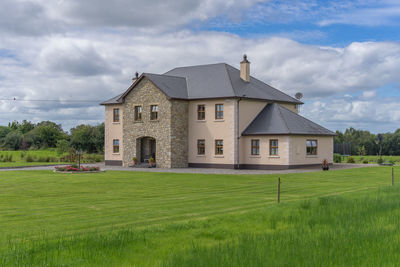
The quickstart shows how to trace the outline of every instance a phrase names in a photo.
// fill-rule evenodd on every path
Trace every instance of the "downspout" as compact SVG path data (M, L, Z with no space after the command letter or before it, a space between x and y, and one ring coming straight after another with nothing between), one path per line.
M235 169L240 169L240 117L239 119L240 111L240 101L243 99L240 96L237 102L236 115L236 126L237 124L236 131L236 138L237 136L236 145L236 154L235 156L236 160L235 165Z

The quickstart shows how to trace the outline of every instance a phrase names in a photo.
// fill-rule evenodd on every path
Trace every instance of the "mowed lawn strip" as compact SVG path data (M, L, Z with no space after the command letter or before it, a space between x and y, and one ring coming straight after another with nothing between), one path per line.
M391 167L373 167L347 170L279 175L219 175L197 174L152 173L108 171L104 173L88 174L60 174L49 171L13 171L0 173L0 237L3 241L6 236L35 235L40 232L51 234L68 234L92 231L105 231L113 228L120 229L206 218L227 213L239 213L259 208L276 203L277 178L281 176L281 202L288 202L323 196L347 193L355 193L391 184Z

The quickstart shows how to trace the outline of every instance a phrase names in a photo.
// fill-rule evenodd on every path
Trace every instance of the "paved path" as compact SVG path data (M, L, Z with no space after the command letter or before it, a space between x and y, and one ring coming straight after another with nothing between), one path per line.
M243 170L224 169L202 168L177 168L173 169L159 168L136 168L113 166L106 166L103 164L82 164L84 165L95 166L99 166L103 170L128 171L151 172L157 172L180 173L193 173L216 174L276 174L295 173L312 172L321 171L321 167L317 166L313 167L302 168L286 170ZM344 169L361 168L379 166L375 164L335 164L329 168L332 170L337 170ZM0 171L6 171L29 170L54 170L54 166L29 166L31 167L16 168L4 169L0 169Z

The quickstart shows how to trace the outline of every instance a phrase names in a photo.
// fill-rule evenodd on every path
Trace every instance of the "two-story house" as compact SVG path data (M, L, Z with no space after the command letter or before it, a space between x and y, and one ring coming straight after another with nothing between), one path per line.
M332 164L333 152L333 139L334 133L297 114L302 102L266 84L250 75L250 63L245 55L240 65L240 70L223 63L175 68L163 74L144 73L134 79L132 84L124 93L102 103L105 107L105 164L131 166L135 156L139 162L145 162L151 157L155 159L157 167L169 168L188 167L241 168L268 169L283 169L320 164L325 159Z

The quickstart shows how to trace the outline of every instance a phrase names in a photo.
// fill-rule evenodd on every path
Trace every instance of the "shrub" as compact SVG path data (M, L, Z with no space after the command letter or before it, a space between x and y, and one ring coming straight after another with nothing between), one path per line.
M34 162L35 158L30 154L27 154L25 160L27 162Z
M354 158L350 156L350 157L347 158L347 163L355 163L355 162Z
M361 162L363 162L363 164L368 164L369 163L367 159L365 159Z
M382 164L383 163L383 159L382 158L378 158L376 162L378 163L376 164Z
M333 159L334 163L341 163L342 159L341 155L336 153L333 155Z

